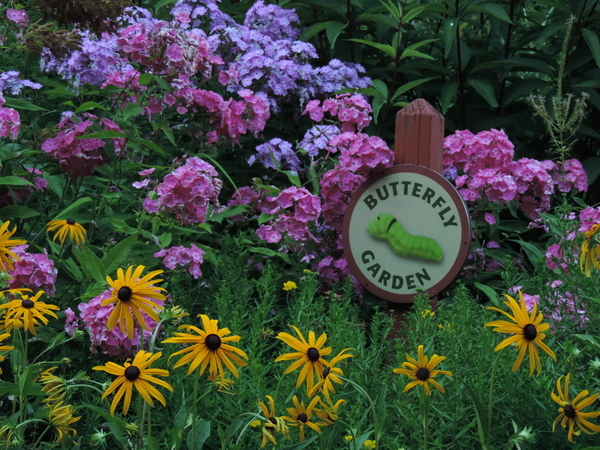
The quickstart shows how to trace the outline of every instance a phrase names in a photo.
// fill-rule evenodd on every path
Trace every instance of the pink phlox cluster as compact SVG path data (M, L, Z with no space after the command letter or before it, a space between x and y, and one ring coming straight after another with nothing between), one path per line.
M123 359L131 357L138 351L140 343L140 331L144 332L144 341L148 342L152 335L152 331L141 329L135 320L133 338L129 339L121 330L118 323L111 331L107 326L109 317L114 308L114 304L102 307L102 301L111 297L111 290L107 290L86 303L79 303L78 308L82 317L78 318L70 308L65 311L67 317L65 331L73 335L76 329L82 327L88 332L91 343L90 352L96 354L99 347L105 354ZM141 313L146 323L151 330L156 326L156 322L142 311ZM153 301L163 307L164 302L157 300Z
M508 164L507 168L511 172L517 186L517 192L515 199L520 209L533 218L539 217L539 212L547 212L550 208L552 195L554 191L554 183L551 171L556 167L555 163L549 160L540 161L527 158L523 158Z
M127 158L126 145L126 138L113 138L112 141L114 149L115 155L122 158ZM107 118L100 119L104 129L104 130L108 130L123 133L119 126L113 121Z
M28 246L27 244L15 247L11 250L21 259L15 261L13 270L8 272L12 279L10 286L11 289L24 287L32 289L33 291L44 290L48 296L52 297L56 294L55 283L57 278L58 270L55 268L54 263L48 256L47 250L43 248L43 253L39 254L31 253L26 252Z
M345 279L351 275L347 260L343 257L337 258L337 259L330 255L327 255L318 261L315 268L324 283L330 286L335 284Z
M579 251L577 247L569 240L568 242L569 250L573 256L568 258L562 246L558 244L551 244L546 251L545 258L546 266L551 270L560 269L565 274L569 274L569 267L577 262Z
M337 231L341 233L343 220L352 193L366 180L366 176L354 173L344 168L338 166L334 169L325 173L320 181L320 193L323 198L323 202L322 213L325 224Z
M29 23L29 18L27 13L25 10L21 10L10 8L6 11L6 15L9 20L17 24L21 27L26 27Z
M200 277L202 274L200 266L203 262L205 251L192 243L189 248L182 246L173 247L169 248L165 248L154 254L155 257L163 257L163 263L169 270L174 270L178 267L182 267L187 268L189 273L196 279Z
M580 233L584 233L588 231L595 224L600 222L600 207L593 207L589 206L580 211L579 217L580 225L578 230Z
M570 192L574 186L579 191L588 191L588 176L580 161L576 159L564 160L564 166L561 168L560 164L556 165L556 170L552 173L552 177L560 192ZM564 179L563 176L563 169L564 171Z
M11 108L6 108L2 106L5 102L5 99L0 90L0 137L11 137L12 139L16 139L18 135L21 123L19 113L15 110Z
M38 169L29 167L26 170L30 173L34 174L33 175L34 188L39 191L42 192L48 187L48 183L42 176L41 178L42 172L42 171ZM24 179L26 178L21 177Z
M513 160L514 152L514 147L504 132L500 130L493 129L489 131L483 131L475 135L469 130L458 131L444 139L443 167L446 169L452 166L464 173L473 173L486 168L495 169L504 169L507 164Z
M346 93L336 95L335 98L331 98L324 100L323 104L318 100L313 100L309 101L303 113L304 114L308 113L311 119L318 122L322 121L324 117L324 113L327 112L333 117L338 119L341 124L341 128L343 132L348 132L361 131L371 123L371 115L373 111L370 105L365 99L363 95Z
M131 70L125 71L115 70L110 73L100 87L103 89L108 86L111 85L119 87L124 88L135 93L145 90L145 87L140 85L139 82L140 72L134 69L129 69Z
M247 186L237 189L228 202L227 207L230 208L237 205L250 205L248 213L231 216L230 219L234 221L245 221L247 217L256 217L260 212L258 206L258 200L268 192L264 190L259 193L256 186Z
M261 212L267 214L276 214L276 218L260 226L256 232L259 238L270 243L276 243L280 241L284 235L296 241L318 240L312 234L309 228L309 223L317 220L321 212L321 204L320 199L316 196L311 194L304 188L299 188L292 186L280 192L277 197L268 196L259 201L259 207Z
M76 138L79 136L91 133L88 128L94 124L93 119L97 117L87 113L83 115L87 119L80 119L72 114L66 114L58 125L59 133L55 138L49 138L42 144L41 148L52 157L58 160L61 169L74 179L91 175L95 168L107 164L109 160L101 148L106 144L100 139L93 138L81 139Z
M551 312L550 317L558 324L568 322L570 325L583 326L589 321L584 305L578 297L571 293L564 291L564 287L560 287L564 284L562 280L556 280L548 284L552 290L549 296L546 300Z
M210 79L214 65L222 64L221 58L213 55L208 41L202 31L198 29L187 30L175 28L166 21L152 22L139 22L120 30L117 43L121 52L129 57L132 61L140 64L150 69L155 75L176 75L181 73L190 76L199 74L205 79Z
M234 143L238 143L241 135L250 132L255 135L264 128L270 115L268 103L264 95L256 94L246 89L241 90L237 93L243 100L224 100L218 93L195 88L184 88L172 94L183 102L178 111L182 114L189 108L195 111L200 107L209 114L210 122L216 129L207 133L207 142L212 143L217 142L220 136Z
M350 171L367 176L374 172L383 170L392 165L394 160L394 153L388 147L384 140L376 136L372 136L362 133L345 132L340 135L333 138L329 143L330 146L336 147L340 153L339 160L339 165L343 168Z
M174 215L175 219L184 225L202 223L206 222L206 216L209 205L219 206L218 197L222 184L214 167L198 157L190 157L183 165L164 177L163 181L152 191L156 199L147 196L143 204L146 210L151 213L165 211Z
M153 166L152 168L146 169L139 172L137 173L140 175L146 177L145 179L139 182L136 182L132 183L132 186L138 189L141 189L146 187L151 183L153 182L152 178L149 176L156 170Z

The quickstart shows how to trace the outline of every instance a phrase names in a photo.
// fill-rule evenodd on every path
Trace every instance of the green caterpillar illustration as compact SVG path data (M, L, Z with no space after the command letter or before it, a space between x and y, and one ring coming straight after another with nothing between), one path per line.
M393 251L403 257L423 259L438 262L442 260L443 254L442 250L436 241L432 238L421 236L413 236L406 231L397 219L387 213L382 213L375 217L367 224L367 230L373 238L386 240Z

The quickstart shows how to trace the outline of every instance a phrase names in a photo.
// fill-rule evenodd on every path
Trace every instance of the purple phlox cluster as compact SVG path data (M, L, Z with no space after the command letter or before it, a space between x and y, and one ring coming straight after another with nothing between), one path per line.
M341 130L335 125L315 125L306 132L302 140L298 145L298 147L306 151L309 156L316 158L321 150L325 150L329 153L335 153L337 150L335 146L328 145L330 141L341 134Z
M344 88L352 88L354 89L371 87L371 79L365 76L361 78L361 74L366 72L362 65L354 63L345 63L337 59L332 59L327 65L313 70L310 83L312 94L332 94Z
M0 94L0 137L10 137L13 139L17 139L19 132L21 123L19 114L16 110L7 107L3 107L5 100L1 91Z
M152 335L152 331L142 329L135 320L133 338L129 339L126 334L122 332L118 323L111 331L107 326L109 317L114 308L114 304L102 306L102 301L111 297L111 290L107 290L86 303L79 303L78 308L82 317L77 317L74 311L69 308L64 312L67 316L65 330L68 334L73 335L76 329L82 327L88 332L91 343L90 350L93 354L97 353L97 347L101 348L105 354L123 359L133 356L139 348L140 342L140 331L144 332L144 341L148 342ZM142 311L140 311L146 323L151 330L156 326L156 322ZM163 306L164 301L153 299L159 306Z
M10 8L6 12L6 17L11 21L17 24L21 27L26 27L29 23L29 18L27 13L25 10L21 10Z
M195 111L203 111L208 113L210 118L210 124L216 128L206 134L208 143L213 143L223 137L233 143L238 143L241 135L250 132L256 134L263 129L270 114L267 101L261 93L256 94L246 89L238 91L241 100L225 100L215 92L191 88L185 88L173 93L184 104L177 109L182 115L189 108Z
M198 157L190 157L183 165L164 177L163 181L152 191L150 196L145 199L143 205L148 212L153 213L164 211L173 215L177 221L184 225L202 223L206 222L206 216L209 205L219 206L218 197L222 184L214 167Z
M250 165L257 161L261 163L264 167L279 170L291 170L297 173L301 168L299 159L292 147L292 144L279 138L274 138L267 142L256 147L257 154L250 156L247 163Z
M47 48L42 52L40 62L42 70L47 72L54 71L64 79L70 81L76 88L86 83L96 86L102 86L113 72L124 74L134 69L129 62L119 54L119 47L117 43L117 36L105 32L99 37L87 30L80 31L82 36L81 48L73 51L69 56L58 59Z
M339 161L339 165L343 168L358 174L367 175L367 176L376 171L381 171L393 164L394 160L394 153L388 147L384 140L376 136L370 136L363 133L345 132L330 141L329 145L336 148L340 152Z
M347 261L343 256L337 259L330 255L327 255L318 261L315 268L324 283L330 286L345 279L351 274Z
M323 198L323 204L322 211L324 223L336 231L341 232L343 219L350 200L351 194L366 180L366 176L354 173L342 167L339 166L325 173L320 181L320 193Z
M593 207L589 206L581 210L579 216L580 226L578 230L580 233L584 233L588 231L594 225L600 222L600 207Z
M552 177L560 192L570 192L573 187L580 191L588 191L588 179L587 174L580 161L576 159L564 160L564 167L557 163L556 170L552 173ZM563 175L563 169L564 171L564 178Z
M577 262L579 252L577 247L570 242L562 245L568 245L570 253L574 256L569 258L568 259L562 246L558 244L551 244L546 251L545 258L546 266L551 270L560 269L565 274L569 274L569 267Z
M81 139L76 137L91 133L87 129L94 124L93 119L98 118L91 114L83 113L84 119L77 118L73 113L64 115L58 125L59 133L55 138L49 138L42 144L41 148L52 157L58 160L61 169L73 179L91 175L95 168L107 164L109 160L101 148L106 144L100 139L93 138Z
M247 213L233 216L230 219L234 221L244 221L248 217L252 217L257 216L260 212L258 206L258 200L267 193L266 189L259 192L257 186L246 186L238 189L236 191L228 202L227 207L230 208L236 205L248 205L251 207Z
M338 119L341 124L342 131L347 132L361 131L370 124L371 120L372 108L363 95L345 93L347 94L339 94L332 98L324 100L322 106L320 100L312 100L308 102L303 114L308 114L312 120L319 122L323 120L326 111L333 117Z
M230 26L235 26L236 22L229 16L221 11L217 4L221 0L178 0L173 7L171 11L171 15L182 24L181 28L198 27L205 23L209 25L211 32L216 32Z
M167 76L183 74L189 77L199 73L204 79L210 79L214 65L222 64L221 58L213 55L208 41L202 31L198 29L186 30L173 27L170 23L163 21L153 23L149 22L139 22L131 25L120 31L117 43L120 52L125 55L133 62L138 63L147 68L154 74Z
M29 167L25 169L30 173L33 174L33 180L34 186L32 187L41 192L43 192L48 186L48 182L40 175L42 175L42 171L36 168L33 168ZM26 178L21 177L24 179Z
M27 87L38 90L44 87L39 83L33 82L29 80L20 78L20 71L8 71L0 74L0 90L4 93L8 92L12 95L20 95L22 89Z
M48 256L47 250L43 248L43 253L39 254L31 253L26 252L28 246L27 244L15 247L11 250L21 259L14 262L14 269L8 272L13 279L10 285L11 289L24 287L29 288L35 291L40 290L44 290L48 296L52 297L56 294L55 284L58 272L54 265L54 263Z
M247 11L244 25L250 29L261 32L265 36L272 40L285 39L296 40L300 35L300 30L291 24L295 23L299 25L299 19L294 9L284 9L275 4L265 5L263 0L259 0Z
M117 21L122 29L130 25L140 23L145 24L152 25L160 21L154 18L151 12L143 7L135 6L126 7L122 16L118 17Z
M270 243L276 243L280 241L284 235L296 241L300 241L317 240L312 234L309 228L309 224L317 220L321 212L321 203L319 197L311 194L304 188L299 188L292 186L280 192L277 197L268 196L259 201L259 207L261 212L265 214L273 214L277 216L266 224L261 225L256 232L259 238Z
M543 303L540 303L540 295L530 295L523 293L527 310L531 312L535 304L543 312L545 316L552 319L551 325L555 327L562 324L564 327L566 321L570 325L584 326L589 319L586 314L585 308L578 298L571 293L564 291L563 281L559 280L555 280L546 284L551 290L545 298ZM522 286L515 286L508 291L515 295Z
M188 272L196 279L200 277L202 274L200 266L203 262L205 251L192 243L189 248L182 246L173 247L169 248L165 248L154 254L155 257L163 257L163 263L169 270L174 270L178 267L182 267L187 268Z
M560 167L550 160L540 161L528 158L523 158L513 162L514 147L503 131L493 129L489 131L483 131L475 135L468 130L458 131L454 134L445 138L444 145L443 172L451 176L462 197L468 201L475 201L485 197L488 201L504 204L514 200L520 209L534 219L539 217L539 213L549 211L551 203L551 198L555 190L555 185L565 192L574 187L580 190L587 190L587 176L578 160L565 161L565 176L562 180Z

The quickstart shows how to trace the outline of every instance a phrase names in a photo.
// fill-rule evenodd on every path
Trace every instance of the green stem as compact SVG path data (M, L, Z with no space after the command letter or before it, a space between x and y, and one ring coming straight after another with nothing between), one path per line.
M428 442L429 434L428 423L429 409L430 411L431 396L427 395L423 392L421 395L422 407L422 412L423 434L423 446L424 450L428 450Z
M380 439L380 431L378 426L378 422L376 409L374 404L371 398L365 390L360 386L354 382L346 378L339 376L340 379L347 382L352 385L367 398L371 409L373 418L373 422L375 433L376 449L379 445Z
M253 416L253 418L261 419L265 421L267 420L266 418L259 414L255 413L251 413L247 412L249 413L242 413L236 417L236 419L231 423L236 423L237 419L245 415L249 415ZM237 446L245 432L254 419L247 423L241 431L235 444Z
M490 380L489 392L488 409L488 418L486 437L486 449L491 449L492 422L493 402L495 382L495 377L496 371L500 357L504 349L504 348L498 352L497 356L494 361L492 368Z
M196 373L197 375L194 385L193 396L194 402L193 400L192 415L193 413L192 420L192 449L195 450L196 448L196 431L197 409L197 404L198 386L200 378L200 369L199 367Z

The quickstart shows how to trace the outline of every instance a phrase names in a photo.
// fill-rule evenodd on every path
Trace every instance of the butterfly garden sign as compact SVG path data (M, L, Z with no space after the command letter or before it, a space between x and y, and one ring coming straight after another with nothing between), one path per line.
M364 287L381 298L394 303L412 303L415 294L422 290L430 296L436 295L453 281L460 271L468 254L471 230L468 210L463 200L452 184L438 172L428 167L415 164L398 164L366 180L353 194L344 219L343 242L346 258L353 274ZM396 162L398 162L398 147L396 146Z

